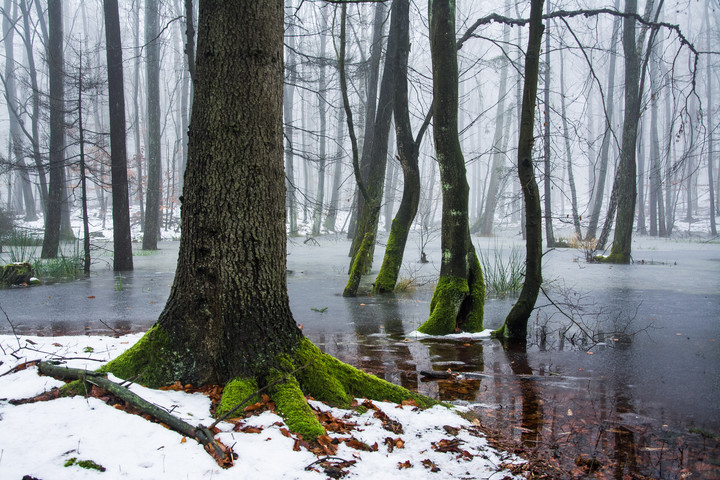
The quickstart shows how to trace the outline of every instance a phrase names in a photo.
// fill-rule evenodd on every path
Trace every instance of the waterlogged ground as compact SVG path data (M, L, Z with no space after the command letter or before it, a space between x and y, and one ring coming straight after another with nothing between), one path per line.
M408 245L408 260L400 275L412 284L407 292L390 296L360 296L349 300L340 296L346 280L348 243L343 237L320 237L316 242L293 239L288 244L288 283L293 314L307 336L327 352L380 376L430 396L469 405L483 424L506 446L536 459L543 459L557 478L585 475L608 478L720 478L720 259L720 245L717 241L636 239L633 249L635 264L626 266L586 264L582 250L558 249L544 255L544 275L550 300L541 296L531 325L532 340L526 351L506 351L496 340L471 338L420 338L412 332L426 319L434 279L438 272L439 246L436 242L427 249L431 264L417 264L418 249L411 239ZM0 334L68 335L142 331L152 324L164 306L172 282L178 243L167 242L157 254L135 256L135 272L115 276L101 260L90 279L0 292L0 304L8 317L0 316ZM486 328L499 327L513 302L511 298L489 298L486 305ZM480 251L509 254L520 238L509 235L493 239L474 239ZM449 372L449 379L430 379L421 372ZM376 253L376 267L381 262L382 244Z

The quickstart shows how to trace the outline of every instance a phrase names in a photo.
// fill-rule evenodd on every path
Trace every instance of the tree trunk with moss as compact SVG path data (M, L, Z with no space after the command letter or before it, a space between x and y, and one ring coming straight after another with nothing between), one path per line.
M503 326L494 332L494 335L516 343L526 342L528 320L535 305L542 281L541 263L542 259L542 215L539 191L534 172L532 155L534 128L534 113L537 91L540 51L544 27L542 23L542 14L543 0L532 0L531 5L529 38L525 62L525 74L518 148L518 174L523 194L525 206L526 238L526 265L525 278L520 296L506 318Z
M470 237L468 214L468 186L464 159L461 149L458 132L458 71L455 32L455 0L435 0L430 3L430 34L434 96L433 109L434 125L433 132L438 163L440 169L443 201L442 210L441 241L442 256L440 275L431 303L430 317L418 330L423 333L435 335L445 335L459 330L473 332L482 330L485 292L483 275Z
M135 345L103 369L125 379L138 375L136 381L154 387L178 381L195 385L228 384L221 410L230 410L235 399L244 392L275 382L268 391L291 428L309 439L324 432L305 400L304 394L339 405L348 405L354 396L394 400L413 398L428 406L430 400L363 373L324 354L301 335L289 308L286 282L285 203L282 122L283 60L283 0L246 1L201 1L199 14L195 94L189 136L189 151L182 202L182 234L175 280L167 303L156 325Z
M394 113L397 143L398 159L402 168L404 182L402 199L398 210L393 220L382 265L373 286L373 291L377 293L392 292L395 288L403 258L407 239L418 209L420 198L420 176L418 163L419 146L424 130L422 128L417 140L413 139L408 104L408 82L407 78L408 58L410 48L409 35L409 0L395 0L392 7L391 30L397 31L397 60L395 66L394 84L395 96Z
M364 146L363 157L369 152L369 159L367 173L362 180L369 198L366 198L361 210L350 253L352 258L349 271L350 277L343 294L345 296L354 296L358 291L351 289L355 283L352 277L358 273L365 275L370 272L374 255L375 244L366 245L365 239L370 235L376 237L384 188L384 182L386 171L389 134L392 119L395 95L394 86L394 75L396 67L397 47L397 29L392 22L387 45L386 58L380 88L376 115L373 129L372 142Z

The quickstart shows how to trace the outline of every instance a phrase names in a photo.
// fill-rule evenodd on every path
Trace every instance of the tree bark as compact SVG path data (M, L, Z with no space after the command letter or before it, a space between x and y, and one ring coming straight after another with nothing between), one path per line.
M367 141L363 149L363 157L368 154L368 168L363 180L367 195L363 206L361 210L355 234L351 248L352 258L349 271L350 276L357 275L354 269L359 269L359 274L364 275L370 273L374 254L375 242L369 243L365 241L369 236L376 237L382 201L387 161L389 134L393 111L395 95L394 88L394 75L396 66L397 50L397 29L391 29L388 38L386 55L378 100L378 107L373 127L372 142L368 146ZM349 287L356 284L351 278L343 293L344 296L355 296L358 289ZM361 251L361 247L366 248L366 251Z
M160 71L160 43L157 37L160 33L158 25L159 17L159 0L146 0L145 13L145 27L147 91L147 186L144 231L142 246L143 250L157 250L160 222L161 180L162 175L161 158L161 135L159 75Z
M552 249L555 245L555 240L553 228L552 205L551 150L550 123L550 74L551 70L550 63L550 36L545 34L545 63L543 71L544 85L544 144L543 142L544 150L543 162L544 168L543 174L544 202L544 216L546 236L546 246ZM549 1L547 7L547 13L549 13Z
M600 164L597 172L595 185L591 197L591 210L588 228L586 235L586 240L590 241L595 239L597 234L597 229L602 208L609 158L611 140L613 137L612 126L614 114L615 98L614 92L615 90L615 79L617 43L620 36L621 19L617 16L614 21L608 73L608 85L607 92L604 99L605 119L605 125L600 153ZM614 8L619 10L619 0L616 0ZM614 208L608 214L611 218L614 214Z
M396 401L412 397L425 407L433 401L363 373L323 353L303 337L290 312L286 278L286 251L282 108L283 76L283 0L207 0L199 5L195 97L190 127L188 164L182 201L182 231L176 276L166 305L156 325L134 346L103 368L124 379L139 374L137 381L153 387L178 381L195 385L226 384L220 407L237 404L232 395L255 392L258 386L273 386L267 390L291 429L309 440L325 433L303 395L340 405L349 405L354 395Z
M532 0L531 4L529 37L525 63L525 70L520 131L518 143L518 175L523 193L525 208L526 230L526 247L525 280L519 297L506 318L503 326L493 333L511 343L525 343L527 339L527 323L538 296L542 281L542 215L538 185L535 178L532 155L534 128L534 112L537 92L540 52L544 27L542 23L543 0Z
M382 265L374 283L373 290L377 293L393 291L397 281L410 229L417 213L420 200L420 176L418 162L420 142L425 131L424 125L417 139L413 139L408 104L408 82L407 75L410 46L409 35L409 0L395 0L392 9L392 29L397 29L398 45L394 81L395 98L394 111L398 159L402 169L404 182L402 199L392 224Z
M717 235L714 187L714 156L713 147L714 121L711 109L713 104L712 87L712 67L709 59L706 59L706 93L709 112L707 116L708 154L707 153L708 174L709 196L710 231L713 236ZM706 49L710 51L710 40L709 27L710 11L709 0L706 0L706 24L708 28L706 30Z
M48 202L45 220L45 229L41 258L56 258L58 254L60 238L61 219L63 198L65 190L64 185L65 152L64 130L65 126L64 115L65 108L64 101L63 21L61 0L48 0L49 40L47 46L48 54L50 105L49 175L49 191Z
M639 90L640 72L640 58L637 50L635 32L635 19L625 18L623 22L623 51L625 59L625 102L623 131L620 160L616 174L615 181L617 188L617 210L613 245L609 256L604 261L612 263L629 263L631 255L631 245L637 193L636 172L636 160L637 130L640 114L640 94ZM625 12L635 14L637 10L637 0L626 0Z
M125 105L123 78L122 51L118 6L117 0L104 0L106 47L108 71L108 93L110 117L111 171L113 214L113 271L126 271L133 270L132 245L130 222L127 171Z
M440 169L442 193L442 217L441 246L442 256L440 276L431 301L430 317L418 330L423 333L437 335L449 334L459 330L474 332L482 330L485 290L482 272L470 237L468 213L468 200L469 188L466 177L465 163L459 140L458 127L458 74L457 51L455 36L455 0L434 0L430 4L430 42L433 77L433 112L434 124L433 133L437 158Z

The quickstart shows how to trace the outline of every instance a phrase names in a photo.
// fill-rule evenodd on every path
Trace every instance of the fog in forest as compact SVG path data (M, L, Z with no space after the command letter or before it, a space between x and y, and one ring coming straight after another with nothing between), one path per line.
M288 285L293 316L314 343L339 359L431 397L467 405L487 426L528 451L555 452L562 469L588 454L602 463L598 470L608 478L680 478L687 469L697 478L713 478L710 466L720 458L718 319L720 315L720 254L716 223L720 213L720 121L720 4L715 0L681 1L545 2L530 150L542 217L528 219L518 170L523 144L521 134L530 2L456 1L455 27L457 62L457 128L468 192L464 218L485 279L484 329L500 329L518 297L525 277L526 227L536 220L542 233L542 287L527 324L527 341L519 351L479 334L422 335L445 256L443 191L450 188L436 144L434 75L428 2L334 2L285 0L283 122ZM119 29L108 28L113 2L85 1L3 0L0 147L0 264L30 261L43 285L0 290L0 334L35 335L123 334L147 330L157 319L169 295L177 260L184 173L192 111L198 1L121 1L114 12ZM399 235L406 235L389 285L383 262L391 262ZM460 376L429 378L426 373L447 371ZM408 3L407 19L394 10L399 3ZM597 470L579 461L573 468Z

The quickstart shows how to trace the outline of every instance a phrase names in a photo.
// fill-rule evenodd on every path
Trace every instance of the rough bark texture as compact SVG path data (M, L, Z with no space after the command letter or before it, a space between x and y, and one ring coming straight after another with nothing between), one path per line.
M437 159L440 170L443 200L442 211L441 240L442 260L439 281L432 298L430 318L418 330L424 333L436 335L450 334L457 330L472 331L482 331L485 290L482 272L470 237L468 214L468 201L469 187L467 182L465 164L459 140L458 129L458 71L455 32L455 2L451 0L434 0L430 5L430 37L433 74L434 110L434 136Z
M130 224L127 172L125 108L123 78L122 53L117 0L104 0L108 73L108 89L110 120L111 166L113 215L113 236L114 244L113 267L114 271L122 271L133 270L132 250Z
M534 112L537 90L540 49L544 26L541 19L543 0L531 0L530 29L525 65L525 76L518 147L518 173L525 203L526 239L526 266L525 279L519 298L507 316L504 325L493 334L514 343L526 343L528 319L535 305L542 281L542 216L539 191L534 172L532 155L534 124Z
M419 143L413 139L408 106L408 83L407 79L408 57L410 48L409 35L409 0L395 0L392 9L392 22L398 33L398 45L396 67L394 79L395 98L394 113L397 143L398 159L402 168L404 182L402 200L392 224L382 265L374 283L373 290L377 293L390 292L394 290L398 277L409 232L417 212L420 199L420 177L418 163Z
M250 1L202 1L199 12L195 96L190 129L189 153L182 204L182 233L176 276L168 302L156 325L139 342L103 369L126 379L139 373L138 382L153 386L179 381L196 385L257 382L260 387L278 381L269 391L291 429L309 438L324 432L307 404L303 394L346 406L355 395L396 401L415 397L424 406L432 401L359 371L324 354L302 336L290 313L286 283L285 194L284 188L282 118L283 64L283 0Z

